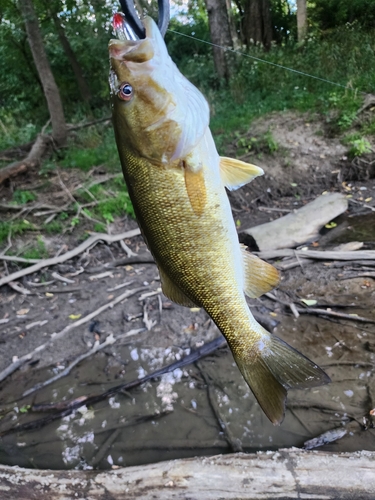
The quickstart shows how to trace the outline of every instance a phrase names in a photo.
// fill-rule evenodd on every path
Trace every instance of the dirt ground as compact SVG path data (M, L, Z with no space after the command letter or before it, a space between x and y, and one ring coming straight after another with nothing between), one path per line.
M22 278L18 282L31 293L23 294L5 284L0 290L0 372L43 344L46 348L35 353L13 373L4 379L0 402L5 415L0 425L0 432L31 418L20 413L19 408L44 402L50 397L54 402L80 396L64 384L42 396L37 391L30 399L20 398L23 392L64 369L81 355L88 352L96 342L104 342L111 334L116 338L131 330L145 329L132 338L110 345L73 369L70 383L84 385L84 395L90 383L108 387L144 374L171 362L218 336L205 311L185 308L173 304L160 293L160 281L155 264L124 262L128 255L118 241L110 244L99 243L73 259ZM375 317L375 263L361 264L317 261L310 264L283 271L281 285L275 293L279 303L267 297L249 302L253 311L257 312L276 333L325 368L336 383L333 388L290 400L296 406L299 399L307 406L323 404L322 398L329 396L326 406L333 416L344 403L345 413L356 426L356 442L347 441L346 449L362 448L375 449L375 438L369 411L375 407L374 365L375 361L374 327ZM243 230L275 219L313 200L324 191L340 191L348 197L349 211L338 220L335 229L323 229L321 239L306 245L313 249L327 249L348 241L362 241L364 250L375 249L375 176L372 172L371 155L352 161L340 141L327 135L321 122L314 118L289 113L272 115L256 122L244 138L261 137L270 130L278 148L272 153L261 151L242 152L239 156L264 168L265 176L229 195L240 239ZM367 323L302 314L297 318L281 302L301 304L302 299L315 299L318 305L369 319ZM159 412L173 411L181 393L165 379L157 388L152 400ZM79 245L79 235L74 233L53 236L41 235L50 254L63 253ZM32 190L34 181L31 176L25 175L0 188L1 204L6 205L14 188ZM66 203L68 197L57 180L52 178L49 190L44 193L43 203L57 205ZM148 259L150 255L140 235L123 241L138 256ZM117 219L108 228L111 234L118 234L138 227L133 219ZM128 291L129 296L76 328L71 326ZM61 171L64 185L69 189L83 181L81 171ZM0 266L0 276L17 271L17 263L4 261ZM309 416L309 430L297 434L312 437L319 429ZM156 460L161 454L140 455L137 463ZM240 147L237 140L228 147L227 156L235 155ZM187 385L195 383L192 372L180 372ZM202 433L192 439L196 446L211 439ZM227 369L237 371L228 352L224 356ZM13 239L13 248L20 248L28 242L22 237ZM219 376L210 363L205 365L212 379ZM63 462L62 466L78 466L78 457ZM358 438L358 433L365 427L373 434ZM0 456L6 462L27 464L23 458L9 460ZM243 449L256 448L256 442L249 441ZM98 177L106 173L100 168L92 175ZM350 370L353 386L346 387ZM325 430L333 426L332 422L326 420ZM188 452L179 450L174 456L182 456ZM212 439L206 450L215 449ZM221 374L220 383L225 385L225 377ZM236 423L230 427L236 435ZM276 434L272 446L278 443ZM189 410L196 411L192 402ZM148 400L143 404L152 408ZM45 466L46 460L36 465Z

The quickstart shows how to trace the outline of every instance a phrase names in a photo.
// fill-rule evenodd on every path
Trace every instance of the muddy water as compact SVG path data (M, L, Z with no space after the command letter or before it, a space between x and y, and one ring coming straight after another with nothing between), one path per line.
M245 451L261 450L292 446L302 446L305 441L331 429L346 426L347 434L339 441L324 448L338 451L363 449L375 450L375 434L373 429L364 430L370 423L367 416L375 401L374 365L375 361L374 325L335 324L320 318L302 317L296 319L287 316L278 326L277 333L323 366L332 378L332 385L307 391L291 391L285 420L281 427L272 426L261 411L237 369L229 352L226 348L192 366L176 370L125 394L119 394L88 408L84 405L69 415L37 430L30 430L8 435L1 440L0 463L41 468L109 468L115 465L133 465L175 458L230 452L238 445ZM1 430L15 424L40 418L44 414L24 413L26 404L65 401L83 395L101 392L123 381L136 379L178 359L190 352L189 348L155 348L135 342L107 353L99 353L91 359L82 363L68 376L30 397L9 405L9 412L2 421ZM19 376L16 391L12 386L12 394L3 393L3 399L18 400L17 387L23 390L56 373L56 369L40 371L36 377L26 379ZM350 309L351 314L364 314L363 309ZM375 319L375 307L365 313ZM112 362L121 360L122 368ZM335 291L331 289L328 294L331 299ZM223 433L223 424L230 433ZM210 382L208 389L203 377ZM150 331L149 340L151 345L152 335Z
M50 469L73 468L84 469L134 465L176 458L240 451L270 450L292 446L302 447L304 442L332 429L344 429L345 435L338 441L325 445L322 449L334 451L375 450L374 420L370 413L375 407L375 323L355 321L356 315L375 321L375 278L363 276L353 277L353 266L336 268L331 264L315 262L307 266L284 273L280 287L274 294L285 302L290 297L295 301L302 299L316 300L318 305L351 315L353 320L320 317L303 313L297 318L279 304L266 299L250 301L251 308L280 322L274 332L323 367L332 379L332 384L307 391L290 391L286 416L282 426L274 427L263 414L240 374L228 349L221 349L196 364L177 369L128 392L117 394L91 406L83 405L72 413L34 430L21 431L6 435L0 441L0 463ZM32 367L15 373L3 383L0 400L3 417L0 422L0 431L44 417L50 413L31 412L29 405L64 402L83 396L101 393L116 385L140 378L187 355L203 342L207 342L219 334L208 322L204 312L183 310L184 325L180 317L172 324L168 310L158 317L158 300L156 296L153 319L159 322L152 330L126 343L109 347L77 365L69 375L25 398L20 397L24 391L62 371L68 365L67 361L39 370ZM350 238L374 242L374 214L364 221L362 236L354 237L350 227L353 217L341 222L346 225L340 237L345 241L344 233L350 231ZM142 306L134 302L133 313L142 313Z

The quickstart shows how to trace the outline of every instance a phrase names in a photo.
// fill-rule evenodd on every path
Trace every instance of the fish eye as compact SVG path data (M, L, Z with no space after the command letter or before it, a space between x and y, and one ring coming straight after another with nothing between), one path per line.
M129 101L133 96L133 88L129 83L125 82L120 85L118 92L118 97L123 100L125 101Z

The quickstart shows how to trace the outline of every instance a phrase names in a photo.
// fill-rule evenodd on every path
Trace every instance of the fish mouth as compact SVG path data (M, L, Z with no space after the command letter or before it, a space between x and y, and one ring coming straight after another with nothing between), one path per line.
M113 25L117 38L109 40L109 53L111 58L128 62L146 62L153 58L154 54L154 47L158 41L157 34L155 31L155 25L150 18L146 17L142 20L142 22L145 28L146 35L144 39L140 39L135 33L122 14L114 14Z

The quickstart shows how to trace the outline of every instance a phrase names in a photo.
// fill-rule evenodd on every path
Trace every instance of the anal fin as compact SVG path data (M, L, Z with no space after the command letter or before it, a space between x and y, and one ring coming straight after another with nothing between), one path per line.
M184 294L177 285L175 285L165 272L159 267L159 271L161 280L161 284L162 290L165 296L177 304L187 307L196 307L196 304Z
M245 246L241 245L241 250L243 259L245 279L244 292L251 298L256 298L272 290L276 286L278 285L280 279L278 270L270 264L262 260L258 257L247 251Z

